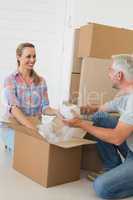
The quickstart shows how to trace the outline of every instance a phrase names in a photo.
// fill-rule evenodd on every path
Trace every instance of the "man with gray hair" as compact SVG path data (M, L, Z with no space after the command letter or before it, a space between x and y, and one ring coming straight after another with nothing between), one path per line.
M112 56L112 63L109 67L109 76L113 84L113 87L119 89L119 94L113 100L102 105L98 107L93 107L89 105L82 108L82 112L95 113L92 118L95 125L92 125L87 121L79 119L65 120L64 119L64 123L70 126L79 127L83 129L89 133L97 138L98 142L97 144L105 165L106 172L95 179L93 183L94 189L96 193L100 198L109 199L121 199L126 197L133 196L133 133L133 71L133 56L131 55L122 54ZM120 115L119 119L108 114L108 112L118 112ZM125 160L121 160L120 152L124 159Z

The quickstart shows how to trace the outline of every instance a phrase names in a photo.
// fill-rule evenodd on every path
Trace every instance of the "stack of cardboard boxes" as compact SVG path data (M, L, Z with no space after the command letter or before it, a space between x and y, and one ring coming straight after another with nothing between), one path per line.
M81 106L85 105L89 103L96 104L102 104L110 100L114 97L117 92L112 88L112 84L108 76L108 67L111 63L111 56L115 54L128 54L126 53L133 54L133 31L109 26L102 25L94 23L90 23L84 26L83 26L78 30L77 47L78 47L75 51L77 54L75 60L81 59L81 65L77 67L78 71L78 75L73 75L76 70L75 64L74 66L72 75L71 80L70 99L75 103L79 102L77 103ZM100 160L92 165L94 159L99 159L95 145L89 145L87 148L83 146L82 157L82 167L85 169L98 170L96 169L101 168L101 164ZM72 100L74 96L74 101ZM98 165L99 162L99 167Z
M73 57L72 70L71 79L70 96L70 100L69 98L70 102L71 102L75 104L77 103L77 101L79 94L79 89L80 79L81 67L82 59L81 57L77 57L79 46L79 37L80 29L76 29L75 31L74 44L74 52Z

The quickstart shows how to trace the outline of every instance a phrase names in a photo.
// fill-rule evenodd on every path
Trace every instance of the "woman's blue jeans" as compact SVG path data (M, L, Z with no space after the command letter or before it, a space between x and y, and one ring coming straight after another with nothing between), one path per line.
M15 134L13 129L9 128L4 128L0 127L0 139L3 139L1 140L5 143L4 144L7 148L7 149L12 151L13 153L14 149L14 138Z
M121 199L126 197L133 196L133 153L128 147L126 143L126 142L118 146L101 141L101 140L97 139L97 147L99 151L101 157L105 166L105 168L106 172L98 177L97 177L93 183L94 189L96 193L100 198L107 199ZM95 126L103 127L108 128L113 128L117 125L118 119L118 118L110 116L108 113L100 112L98 112L93 115L92 119ZM125 161L122 162L120 154L120 152L123 157Z

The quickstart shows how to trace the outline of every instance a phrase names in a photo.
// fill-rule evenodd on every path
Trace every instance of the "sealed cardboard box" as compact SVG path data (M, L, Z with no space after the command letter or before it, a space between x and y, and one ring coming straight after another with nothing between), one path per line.
M96 146L96 144L92 144L90 145L86 145L82 147L82 155L81 164L81 168L85 170L95 171L99 171L103 169L103 164L101 160L98 152Z
M117 92L117 90L112 88L112 83L108 76L108 67L111 63L111 60L109 59L102 59L86 57L86 58L83 59L82 66L80 82L79 97L79 105L86 105L89 103L96 104L100 104L100 105L110 100L114 97Z
M55 145L48 143L39 133L26 128L13 119L9 119L11 120L7 125L15 130L15 143L14 152L13 165L14 169L35 181L45 187L55 186L56 185L78 180L80 177L80 172L81 150L81 146L85 144L94 143L85 139L77 138L73 138L69 141L64 142L60 142ZM29 120L37 125L40 121L37 117L30 117Z
M98 24L94 23L90 23L90 24L83 26L80 29L79 40L78 57L87 57L85 56L100 58L110 58L112 55L117 54L127 53L132 54L133 52L133 31L121 28L114 27Z
M92 171L99 171L103 169L103 163L99 153L96 146L96 143L89 145L88 144L83 146L82 145L81 161L81 168L85 170ZM96 138L93 136L89 134L86 134L85 139L92 140L92 141L96 141Z

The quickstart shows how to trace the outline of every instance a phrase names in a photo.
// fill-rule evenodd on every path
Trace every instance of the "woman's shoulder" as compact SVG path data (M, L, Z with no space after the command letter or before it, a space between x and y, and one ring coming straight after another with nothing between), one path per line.
M17 76L18 72L16 71L15 71L11 73L5 77L5 80L8 80L13 79Z
M5 77L4 82L4 84L8 84L11 83L9 84L13 83L17 74L16 70L15 72L10 73L9 75Z

